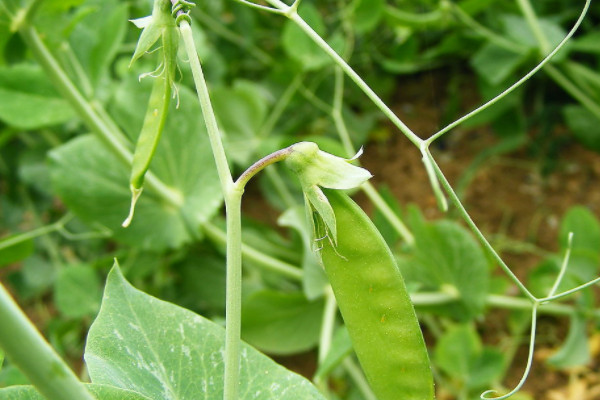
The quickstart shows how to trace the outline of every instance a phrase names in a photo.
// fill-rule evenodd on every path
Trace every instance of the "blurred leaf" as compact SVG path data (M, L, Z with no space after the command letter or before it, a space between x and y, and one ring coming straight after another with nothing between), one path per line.
M450 329L437 341L434 352L434 359L439 368L452 378L472 389L477 389L489 385L501 376L504 371L504 357L499 350L484 348L476 331L470 325L461 325Z
M529 25L523 16L505 15L502 18L506 35L516 42L520 43L532 48L538 48L539 44ZM549 46L553 49L564 39L567 33L563 28L551 19L539 18L538 21L545 38L547 39ZM563 59L567 52L562 51L555 56L554 61Z
M384 14L385 0L354 0L350 6L353 12L352 26L356 33L367 33L378 27L380 21Z
M301 293L287 293L265 290L253 294L244 300L242 320L242 336L244 340L261 350L271 354L284 355L298 353L311 349L317 345L319 339L323 301L308 302Z
M18 64L8 67L0 67L0 119L9 125L22 129L35 129L63 123L73 118L73 113L68 103L59 96L39 66L27 64Z
M600 119L595 115L582 106L576 105L568 105L563 108L563 116L568 127L572 130L575 137L585 146L597 152L600 152Z
M116 386L138 392L152 399L182 399L212 400L222 397L224 334L223 328L204 318L178 306L154 298L132 287L121 274L116 264L108 276L101 311L89 331L85 354L85 359L92 382ZM244 343L241 349L240 400L259 399L323 399L322 395L305 379L285 369Z
M581 206L574 206L569 209L563 218L561 223L559 236L562 249L567 249L569 232L573 232L573 249L584 249L596 254L600 254L600 223L593 213L588 208Z
M194 254L186 259L177 269L180 273L180 283L177 300L178 304L191 308L221 315L225 310L225 290L226 284L225 259L211 254Z
M591 359L590 347L588 342L587 319L581 316L575 314L570 319L570 326L568 336L560 349L547 360L550 365L562 369L583 366L589 363Z
M104 400L150 400L149 398L138 393L127 390L114 387L113 386L88 384L87 387L97 398ZM44 397L38 394L37 390L31 386L17 386L0 390L0 400L44 400Z
M228 155L240 165L247 166L254 161L256 151L260 144L258 136L262 124L266 116L268 107L265 93L262 87L252 82L237 80L231 88L223 87L215 88L211 93L213 106L223 132Z
M472 327L468 325L460 325L448 330L437 342L434 351L434 359L439 368L448 375L466 382L469 376L471 368L482 351L482 345L479 337Z
M300 63L305 70L315 70L327 65L332 62L329 56L315 43L292 21L288 20L285 24L281 37L283 47L288 56ZM318 34L322 37L325 37L326 29L320 14L318 10L310 3L302 3L298 10L300 15L313 29Z
M0 268L25 259L33 253L34 249L34 243L33 239L27 239L24 235L28 234L16 234L0 239Z
M129 167L124 165L95 137L81 136L52 151L50 155L51 176L56 191L68 207L83 221L91 225L101 224L112 230L115 238L129 244L156 251L178 247L190 241L199 231L199 225L210 218L221 205L222 197L211 151L203 122L198 117L201 113L197 100L189 90L183 87L179 89L180 105L177 110L173 103L167 120L163 137L151 165L151 169L163 182L181 195L184 203L178 208L173 207L147 189L140 198L132 224L126 229L120 226L129 209L130 198L129 185ZM115 98L115 111L130 135L138 135L144 114L143 109L147 102L138 100L147 94L137 85L123 84Z
M423 290L442 291L459 294L459 304L453 304L439 308L439 312L462 320L472 318L481 312L484 307L489 285L489 274L488 261L480 246L474 239L469 232L459 225L453 222L444 220L433 223L426 223L420 220L413 214L410 226L415 236L416 244L413 252L399 258L399 265L407 281L421 283Z
M496 381L502 378L505 371L506 363L504 355L500 349L484 347L481 353L470 368L470 372L468 380L468 386L473 389L478 389L483 388L492 384Z
M472 57L470 62L475 71L491 85L497 85L508 79L527 58L527 54L521 54L510 51L491 43L487 43Z
M596 30L580 36L571 40L569 44L571 50L580 52L593 54L600 55L600 46L597 45L600 41L600 31Z
M0 388L19 385L25 385L30 384L29 380L13 365L9 364L3 367L0 371Z
M308 300L313 300L323 296L324 291L328 284L328 280L323 268L319 263L311 245L312 237L304 209L304 206L299 205L285 211L278 220L279 225L290 227L296 230L302 238L303 247L302 268L303 272L302 281L303 292Z
M80 265L63 266L58 272L54 288L54 302L60 313L69 318L81 318L85 316L93 316L98 312L102 296L101 283L99 278L94 268L86 264Z
M314 380L324 377L330 374L332 370L340 364L346 357L352 353L353 347L348 331L345 326L341 326L336 331L332 339L330 348L327 354L323 360L319 365L313 379Z
M87 15L76 25L71 35L70 42L82 66L85 70L94 87L101 83L101 78L110 72L108 68L116 55L125 37L128 15L128 5L116 0L88 0L85 5L94 7L94 12Z
M56 273L55 266L46 259L37 254L33 254L23 262L23 265L21 271L23 287L21 289L20 294L25 298L36 296L41 294L51 287L56 277Z
M377 229L381 234L390 248L394 248L395 245L400 236L397 231L380 210L376 207L373 217L373 221ZM378 190L383 199L398 216L402 215L401 207L398 201L390 190L388 186L381 186Z

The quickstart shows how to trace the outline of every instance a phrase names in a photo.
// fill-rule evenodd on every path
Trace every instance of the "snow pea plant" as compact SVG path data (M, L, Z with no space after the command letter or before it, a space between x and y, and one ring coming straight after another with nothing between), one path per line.
M86 400L91 399L316 399L335 398L326 380L340 366L347 368L365 398L384 400L425 400L434 398L433 370L413 304L436 306L459 303L453 312L469 312L468 295L447 282L469 280L469 276L457 276L438 259L439 275L446 279L438 296L420 297L409 292L401 271L412 277L421 273L396 257L375 225L344 190L362 190L373 202L392 230L418 253L434 252L423 238L431 236L463 237L466 233L454 225L427 225L413 212L410 225L421 234L416 239L380 193L368 181L372 174L354 164L361 152L348 159L323 151L315 142L303 141L269 152L234 179L228 152L232 143L224 142L221 125L235 123L224 119L219 121L198 54L198 33L192 29L194 3L184 0L154 0L152 15L132 21L142 31L128 67L150 65L144 60L157 56L159 66L140 75L140 80L153 82L149 97L131 97L129 82L117 98L113 118L82 89L100 86L101 78L93 83L76 72L77 83L36 27L36 16L44 7L44 1L35 0L25 3L5 0L0 3L11 32L17 32L49 79L93 135L81 135L55 150L50 155L53 178L66 205L85 222L89 213L111 214L106 226L124 225L114 236L129 244L143 236L147 249L162 243L175 248L200 231L225 245L226 261L225 328L186 309L151 296L133 287L125 278L117 259L109 272L99 312L88 332L84 357L91 384L79 379L21 311L4 286L0 286L0 346L9 361L24 374L32 386L12 386L0 390L0 399ZM266 0L263 4L237 0L251 10L288 18L288 32L302 32L334 66L335 99L331 115L348 157L355 153L342 112L343 83L346 75L421 152L423 163L440 208L448 211L448 198L492 259L500 266L528 300L531 313L531 336L527 366L518 386L495 398L493 389L481 393L481 399L506 399L521 390L533 361L537 313L550 307L545 305L596 284L600 277L564 289L564 280L576 237L568 231L559 272L546 295L536 296L514 274L476 226L431 153L430 146L455 127L501 100L529 79L563 48L582 22L591 3L587 0L581 15L567 36L531 71L498 96L424 140L403 123L359 75L301 16L301 0L288 5L279 0ZM304 282L307 298L325 297L319 341L319 365L312 382L284 368L242 340L244 330L242 256L267 265L268 272ZM286 183L268 167L281 161L299 181L304 204L304 216L298 216L297 207L281 215L281 224L298 228L307 254L319 260L316 267L305 257L303 271L251 251L242 241L242 198L247 184L263 169L284 194ZM87 191L81 181L89 167L99 170L113 163L121 166L118 172L108 167L102 179L109 189L103 196ZM225 233L209 221L223 203L225 207ZM97 3L113 19L123 18L124 6ZM31 234L0 242L0 250L17 246L33 238ZM186 80L191 75L198 101L187 87L177 83L178 69ZM143 118L128 112L140 104L147 101ZM473 257L480 249L466 238L466 253ZM345 323L334 334L337 306ZM435 357L445 373L444 351L441 347ZM65 233L66 220L52 226L52 230ZM309 280L325 282L315 295ZM452 334L470 336L470 329L457 328ZM288 308L298 307L298 299L286 298ZM362 372L348 355L354 350ZM262 339L253 340L250 328L247 337L260 348ZM289 90L297 90L300 83L294 78ZM65 7L48 0L50 9ZM168 152L172 148L183 149L179 155ZM254 302L267 302L272 293ZM214 169L198 165L210 162ZM123 207L124 200L129 206L129 215ZM529 20L536 29L535 15Z

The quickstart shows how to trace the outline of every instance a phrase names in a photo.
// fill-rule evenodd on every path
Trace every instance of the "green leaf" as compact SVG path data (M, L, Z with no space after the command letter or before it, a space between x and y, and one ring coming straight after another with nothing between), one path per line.
M319 340L323 302L319 301L308 302L301 293L287 293L265 290L253 294L243 302L242 329L242 336L248 343L269 354L286 355L303 352L315 347Z
M413 218L412 228L415 235L416 245L412 255L401 257L399 261L399 265L407 281L420 283L424 290L445 291L459 295L459 303L437 308L441 312L459 319L471 318L481 312L485 304L485 299L489 289L489 274L488 261L480 246L466 229L453 222L444 220L429 224Z
M87 1L86 5L94 7L94 12L87 15L75 26L70 37L70 42L82 66L86 71L93 86L97 87L110 72L109 67L120 48L125 37L127 24L128 6L119 1L95 0Z
M468 325L460 325L448 330L438 341L435 346L434 357L437 366L449 376L465 381L467 380L472 366L475 362L482 350L482 346L480 338L472 327Z
M588 208L581 206L574 206L568 210L561 223L559 235L561 246L563 249L567 248L569 232L573 232L573 250L578 249L585 249L597 255L600 251L600 223L593 213Z
M88 384L87 387L97 399L102 400L151 400L151 399L138 393L131 391L107 385ZM14 386L9 388L0 389L0 400L45 400L36 390L33 386Z
M600 119L595 115L582 106L574 105L563 107L563 114L566 124L572 131L575 137L585 146L597 152L600 152Z
M134 288L125 279L116 265L108 275L101 311L90 329L86 345L85 358L92 382L117 386L138 392L152 399L177 399L211 400L223 398L223 367L224 333L223 328L190 311L152 297ZM243 343L241 353L240 400L255 399L306 399L325 400L310 382L278 365L248 345Z
M582 366L588 364L591 359L590 347L588 342L587 319L575 314L570 318L570 326L568 335L562 347L548 359L548 364L558 368L569 368Z
M289 57L295 60L306 70L316 70L328 65L332 62L329 56L314 42L292 21L288 19L284 27L282 35L282 44L285 51ZM326 29L321 16L315 6L310 3L302 3L299 8L299 15L322 37L324 37Z
M379 23L384 14L385 0L354 0L351 6L353 10L352 28L358 33L368 33L378 26Z
M504 15L502 18L506 35L513 40L517 42L532 48L538 48L539 46L538 40L532 31L530 26L524 17L515 15ZM549 46L553 49L564 39L567 33L563 28L551 19L539 18L538 20L541 30L548 42ZM560 54L564 55L567 54L563 51L556 55L554 60L561 59Z
M19 64L8 67L0 67L0 119L9 125L22 129L35 129L63 123L73 118L73 113L69 105L57 94L40 67L26 64Z
M223 132L228 155L236 162L241 165L248 166L255 157L260 140L257 136L267 114L267 104L264 91L259 85L247 81L237 80L231 88L225 87L219 87L211 92L213 106Z
M95 315L99 309L102 295L101 288L101 282L94 268L89 265L84 264L82 265L74 265L62 267L58 272L54 288L54 302L59 311L65 316L71 318L80 318L86 316Z
M127 215L130 206L129 177L129 166L124 165L94 137L88 136L79 137L50 152L51 177L56 191L69 208L83 221L91 225L103 225L112 230L115 238L125 243L157 251L167 248L176 248L190 241L198 232L199 225L210 218L220 207L222 200L219 182L204 125L198 116L201 112L196 98L188 89L181 87L180 92L180 106L178 110L173 103L165 126L164 135L158 147L150 169L167 185L182 196L181 207L175 207L167 203L147 188L136 207L136 217L128 228L122 228L121 223ZM116 113L119 120L133 140L140 131L147 97L140 87L130 82L122 85L114 101Z
M571 40L570 45L571 50L581 52L593 54L598 55L600 54L600 46L597 45L600 41L600 31L594 30L577 38Z
M527 54L521 54L510 51L491 43L486 43L471 59L471 65L479 75L485 79L490 85L497 85L508 79L527 58Z
M34 250L34 243L33 239L28 238L22 234L17 234L0 239L0 268L22 260L30 256Z

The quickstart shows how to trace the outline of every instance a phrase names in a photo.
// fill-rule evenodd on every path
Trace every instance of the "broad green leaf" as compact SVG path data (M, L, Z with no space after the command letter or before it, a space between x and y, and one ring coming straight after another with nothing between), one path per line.
M33 239L28 238L22 234L17 234L0 239L0 267L6 266L26 258L32 254L34 250L34 243Z
M479 75L492 85L497 85L508 79L527 58L527 54L521 54L510 51L491 43L486 43L471 59L471 65Z
M110 72L108 67L115 57L125 37L128 22L127 5L120 1L114 0L95 0L86 2L86 6L93 6L93 12L83 18L74 28L70 38L70 42L82 66L86 71L93 86L97 87Z
M562 221L559 234L561 246L564 250L568 244L568 236L571 231L573 234L573 249L585 249L597 255L600 251L600 223L593 213L588 208L581 206L574 206L568 210Z
M411 227L415 236L416 244L415 249L411 255L400 257L399 265L407 281L420 283L424 290L443 291L457 294L459 298L459 303L437 309L458 319L471 318L481 312L484 306L489 287L489 274L488 261L480 246L467 230L453 222L444 220L433 223L418 222L413 217L413 223Z
M173 103L165 127L164 134L150 168L162 181L181 196L182 202L181 207L173 207L147 188L136 207L136 215L131 225L126 229L121 227L121 223L128 213L130 202L129 179L130 167L123 164L94 137L90 136L79 137L52 151L50 155L51 178L56 191L69 208L83 221L90 225L103 225L112 230L115 238L129 244L158 251L169 247L174 248L190 241L194 235L198 235L199 225L210 218L221 205L222 198L214 163L204 125L199 117L201 113L197 100L189 90L182 87L180 91L180 106L177 110ZM131 82L122 85L114 100L116 116L134 141L142 124L147 95L139 86Z
M14 365L8 364L3 367L0 371L0 388L18 385L26 385L31 383L28 380Z
M151 400L151 399L138 393L131 391L107 385L88 384L87 386L91 393L99 400ZM33 386L14 386L9 388L0 389L0 400L45 400L36 390Z
M125 279L116 265L108 276L101 310L88 335L85 358L92 382L116 386L138 392L152 399L176 400L180 399L211 400L222 398L224 335L223 328L190 311L152 297L134 288ZM241 352L240 400L255 399L307 399L323 400L322 395L305 379L285 369L244 343Z
M292 21L288 19L284 27L282 35L282 44L285 51L289 57L295 60L306 70L315 70L324 67L332 62L329 56L315 43ZM319 11L311 3L302 3L299 9L300 16L322 37L324 37L326 29Z
M64 316L72 318L80 318L86 316L95 315L99 309L102 295L100 280L94 268L89 265L83 264L81 265L72 265L62 267L58 272L54 288L54 301L58 309Z
M257 136L267 114L267 106L266 95L260 86L247 81L237 80L231 88L225 87L216 88L210 93L215 112L219 121L219 125L223 132L228 155L240 165L247 166L254 160L260 142Z
M57 94L39 66L26 64L19 64L8 67L0 67L0 119L7 124L22 129L35 129L63 123L73 118L73 113L68 103Z
M366 33L371 31L378 26L379 23L384 14L385 0L354 0L351 6L353 9L353 19L352 23L353 29L355 29L357 33Z
M561 348L553 355L548 360L548 364L560 369L582 366L590 362L591 359L590 346L588 342L587 319L576 314L571 317L569 332L567 338Z
M539 44L529 25L524 17L515 15L504 15L502 17L505 33L513 40L517 42L533 48L539 47ZM552 50L563 40L567 33L562 27L552 20L544 18L539 18L538 20L541 29L550 46ZM565 55L565 51L561 51L553 60L561 59L560 55Z
M481 389L491 385L504 376L506 365L506 360L501 350L496 348L484 347L478 357L471 366L467 384L472 389Z
M566 123L573 133L576 138L585 146L597 152L600 152L600 119L591 112L582 106L576 105L571 105L563 108L563 114Z
M285 355L303 352L315 347L319 340L323 306L323 301L307 301L301 293L285 293L268 290L264 290L253 294L245 300L242 307L243 311L242 318L242 336L245 341L263 351L270 354Z
M482 344L480 338L472 327L468 325L462 325L451 328L436 343L434 354L434 359L437 366L449 376L466 381L469 375L471 367L475 362L482 350Z

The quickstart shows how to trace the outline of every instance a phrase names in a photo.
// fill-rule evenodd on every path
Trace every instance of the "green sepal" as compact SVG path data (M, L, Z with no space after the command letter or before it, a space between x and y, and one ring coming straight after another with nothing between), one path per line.
M308 187L303 187L305 201L309 222L312 226L315 240L325 240L328 236L334 245L337 243L337 232L334 212L326 196L318 186L312 186ZM323 233L317 223L315 225L315 218L324 223L325 230Z
M138 41L135 51L130 62L130 66L138 59L151 49L151 48L166 31L175 32L176 28L175 21L171 15L171 2L168 0L155 0L151 17L148 21L147 17L131 21L139 27L143 27L143 30Z

